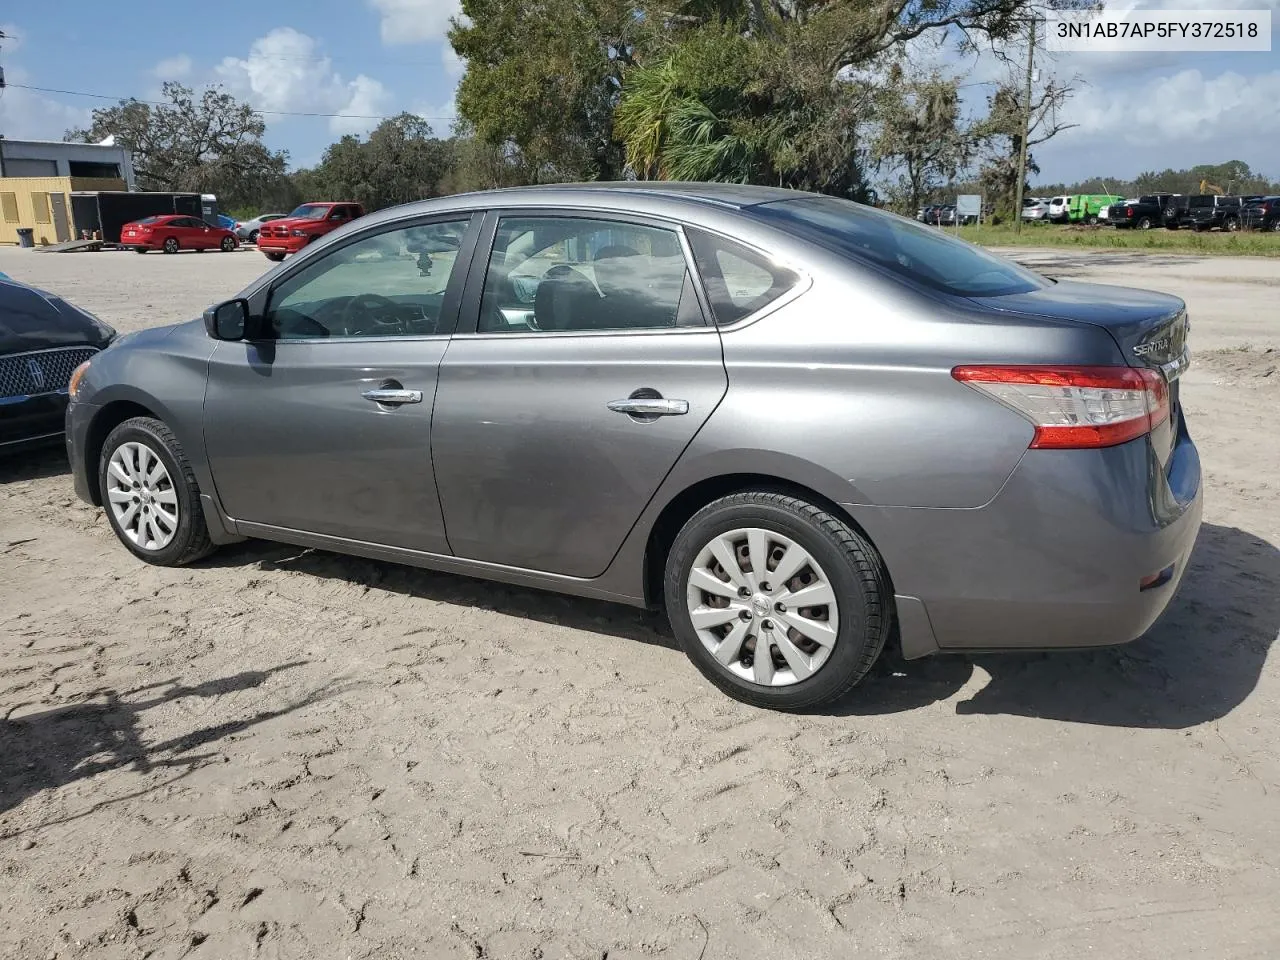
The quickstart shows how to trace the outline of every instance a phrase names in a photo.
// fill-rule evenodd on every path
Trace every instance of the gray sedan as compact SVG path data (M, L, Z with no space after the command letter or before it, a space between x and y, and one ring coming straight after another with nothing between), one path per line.
M635 183L528 188L444 198L386 210L339 229L195 321L125 336L79 371L67 417L67 444L79 496L101 506L126 549L151 564L187 565L221 545L252 536L630 604L664 605L676 636L698 669L729 695L763 707L806 710L832 702L857 685L890 641L908 658L956 650L1072 647L1126 642L1144 633L1170 601L1186 569L1201 517L1201 470L1177 394L1187 359L1185 305L1171 295L1047 279L935 229L831 197L736 185Z
M267 213L251 220L238 222L233 230L240 240L256 244L261 229L264 224L274 220L283 219L288 214L280 213Z

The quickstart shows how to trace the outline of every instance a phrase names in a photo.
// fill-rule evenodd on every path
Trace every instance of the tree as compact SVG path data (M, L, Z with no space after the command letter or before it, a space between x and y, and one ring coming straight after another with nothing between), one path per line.
M946 181L953 179L967 163L971 146L971 133L961 126L959 93L956 81L935 73L913 78L906 78L900 69L894 68L877 100L877 133L871 147L871 157L879 169L900 170L894 200L911 214L919 207L926 193L937 189Z
M862 189L863 126L873 112L868 96L883 55L930 31L940 35L1008 37L1019 27L1031 0L665 0L463 0L463 19L455 21L449 40L468 66L457 98L460 112L486 144L508 144L528 180L615 178L624 170L623 143L632 169L647 175L673 175L680 170L767 182L852 194ZM1055 0L1056 5L1085 5L1093 0ZM742 75L736 90L727 80L736 73ZM613 117L623 107L621 126Z
M353 135L344 136L326 149L318 167L294 173L294 187L308 199L354 200L371 210L440 195L442 181L451 168L453 152L450 142L435 138L429 124L419 116L403 113L381 122L364 141Z
M219 87L206 88L197 100L191 88L169 81L162 88L167 103L154 105L131 99L93 111L89 128L66 131L65 141L97 142L113 134L119 144L130 150L139 185L147 190L215 192L227 208L242 204L269 204L289 192L284 177L288 152L270 150L262 141L266 126L261 116Z
M468 64L457 94L458 111L482 143L505 149L505 155L528 183L620 178L623 171L623 153L612 133L612 115L624 66L630 62L638 39L652 28L628 0L540 0L532 5L522 0L462 0L463 20L455 20L448 36L455 50Z
M987 199L1002 216L1014 215L1019 158L1022 141L1022 123L1025 95L1019 82L1011 76L988 99L988 115L973 128L973 138L982 153L980 176ZM1050 77L1038 91L1033 90L1028 128L1026 172L1028 177L1040 171L1031 149L1077 125L1061 122L1058 112L1074 92L1074 82L1061 83ZM1027 188L1024 182L1024 196Z

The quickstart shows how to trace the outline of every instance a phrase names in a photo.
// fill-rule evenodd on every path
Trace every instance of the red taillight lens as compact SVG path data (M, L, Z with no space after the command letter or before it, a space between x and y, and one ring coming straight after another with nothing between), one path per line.
M951 371L954 377L1020 413L1036 427L1031 449L1099 448L1117 445L1147 434L1169 416L1169 388L1162 374L1153 369L1101 366L960 366Z
M1133 217L1133 211L1132 207L1125 207L1125 213L1126 217Z

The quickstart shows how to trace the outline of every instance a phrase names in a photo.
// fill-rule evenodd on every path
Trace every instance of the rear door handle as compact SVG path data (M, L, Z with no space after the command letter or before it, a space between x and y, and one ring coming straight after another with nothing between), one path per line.
M607 405L609 410L634 416L660 416L683 415L689 413L689 403L685 400L658 398L629 398L627 399L610 401Z
M393 405L420 403L424 397L420 390L380 388L367 390L362 393L363 398L380 404Z

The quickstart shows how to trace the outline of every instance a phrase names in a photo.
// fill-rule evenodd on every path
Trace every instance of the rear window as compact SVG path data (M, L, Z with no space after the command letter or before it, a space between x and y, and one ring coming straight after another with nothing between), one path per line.
M1041 276L938 230L887 213L838 198L816 196L757 205L754 209L761 217L794 234L933 289L953 295L971 297L1000 296L1043 288L1047 283Z
M152 224L160 222L165 218L162 216L157 215L143 218L134 222L141 224Z

